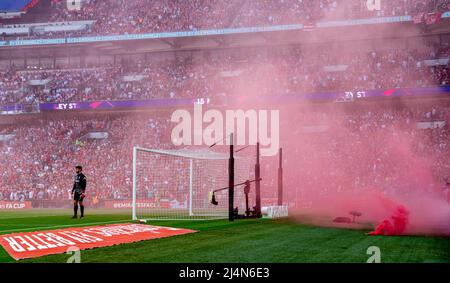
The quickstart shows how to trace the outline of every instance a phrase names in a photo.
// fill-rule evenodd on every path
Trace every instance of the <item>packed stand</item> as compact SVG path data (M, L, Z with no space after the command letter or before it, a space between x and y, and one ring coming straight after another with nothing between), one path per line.
M6 128L1 132L14 135L12 139L4 142L1 146L2 173L0 175L0 200L22 201L27 200L69 200L73 182L74 164L82 164L88 177L90 197L95 196L102 199L121 199L130 197L131 175L131 148L135 145L162 148L166 147L167 141L168 123L162 119L147 115L140 117L112 117L104 116L100 118L75 116L62 118L52 117L42 118ZM92 139L87 136L92 132L108 132L108 138L102 139Z
M47 13L38 17L41 22L66 22L92 20L96 23L85 31L67 32L65 36L100 35L110 35L165 32L244 27L290 24L311 24L325 20L349 19L388 16L416 15L421 13L442 12L448 11L450 2L446 0L427 1L423 0L397 0L381 1L380 9L374 10L368 9L367 0L291 0L275 1L263 0L229 1L207 0L174 1L130 0L91 0L83 4L81 10L69 10L65 0L51 0ZM33 36L36 37L58 37L62 34L54 33ZM6 21L2 24L21 24L17 20L10 22ZM37 17L29 17L35 21ZM28 12L33 14L33 8Z
M294 196L292 189L287 190L287 199L301 199L304 205L309 198L308 192L318 192L323 195L335 192L356 193L373 189L389 194L410 194L422 189L441 196L448 192L446 181L450 182L450 148L448 127L450 120L450 103L445 101L425 102L411 106L395 107L374 103L366 106L358 105L341 108L335 104L323 105L314 109L308 109L303 106L280 110L280 143L284 151L284 179L286 188L297 187L298 195ZM170 136L174 123L170 122L170 112L150 112L137 114L101 114L46 116L31 121L2 126L1 135L14 135L11 139L3 142L0 148L0 200L22 201L27 200L40 201L69 200L75 165L82 164L88 179L89 198L95 196L101 200L126 200L131 198L132 178L132 147L136 145L147 148L162 149L175 149ZM273 157L262 157L263 198L275 198L277 163ZM88 138L90 132L107 132L108 136L102 139ZM418 122L433 122L422 129L417 126Z
M447 44L407 50L401 49L393 49L382 51L356 51L348 53L337 53L334 49L307 50L297 47L271 49L263 48L246 50L242 53L230 53L211 55L205 53L202 60L189 58L158 62L137 62L133 68L128 68L127 64L112 66L71 69L18 70L10 69L0 73L0 105L20 103L71 102L105 100L144 100L164 98L216 98L240 96L262 96L324 92L362 91L410 87L445 86L450 85L450 70L447 65L427 65L427 60L450 59L450 48ZM345 67L337 71L328 68Z

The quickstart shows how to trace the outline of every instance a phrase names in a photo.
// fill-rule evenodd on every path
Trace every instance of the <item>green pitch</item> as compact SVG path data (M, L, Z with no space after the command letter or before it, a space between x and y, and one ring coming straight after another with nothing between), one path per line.
M405 263L410 262L450 262L450 237L389 237L367 236L365 231L317 227L295 223L289 220L275 220L261 219L259 220L238 220L232 223L226 220L196 221L152 221L146 224L194 229L199 231L198 233L102 248L81 251L81 262L158 262L162 263L177 262L192 263L196 262L271 263L317 263L342 262L365 263L370 256L366 253L369 246L379 246L381 253L381 262ZM0 234L64 228L72 226L85 226L129 222L130 214L119 214L108 211L98 211L81 220L70 219L70 210L35 210L26 212L1 212L0 217ZM48 256L19 262L40 262L65 263L70 255L62 254ZM4 250L0 247L0 262L15 262Z

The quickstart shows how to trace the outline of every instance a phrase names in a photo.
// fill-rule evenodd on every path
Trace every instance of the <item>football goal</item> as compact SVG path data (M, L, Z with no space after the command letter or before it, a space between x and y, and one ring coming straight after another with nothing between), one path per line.
M133 187L132 214L133 220L166 219L204 219L227 218L229 211L228 190L223 190L214 194L217 205L211 204L212 190L228 187L228 170L229 154L214 151L210 148L200 148L173 150L149 149L133 147ZM235 168L234 173L235 183L240 183L253 179L255 159L251 154L247 156L235 156ZM234 194L234 207L245 209L245 198L243 190L237 190Z

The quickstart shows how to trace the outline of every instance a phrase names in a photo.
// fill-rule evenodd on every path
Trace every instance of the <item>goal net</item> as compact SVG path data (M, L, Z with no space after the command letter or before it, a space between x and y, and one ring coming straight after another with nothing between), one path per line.
M133 220L154 219L195 219L228 218L228 189L215 193L216 205L211 204L212 190L228 187L228 154L213 151L209 148L173 150L162 150L134 147L133 154ZM250 155L246 156L235 156L235 184L249 180L253 177L254 159ZM234 195L234 207L241 211L245 210L245 196L242 189L236 189Z

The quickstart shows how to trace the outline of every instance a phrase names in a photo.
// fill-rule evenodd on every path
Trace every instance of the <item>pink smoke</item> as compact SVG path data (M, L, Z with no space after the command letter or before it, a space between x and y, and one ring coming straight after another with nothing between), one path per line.
M316 225L368 230L377 235L450 235L450 207L443 180L438 178L435 170L436 156L417 153L417 147L422 145L429 146L427 134L414 129L414 125L401 123L406 115L396 114L393 110L372 108L371 111L375 111L376 115L366 119L360 126L351 128L348 121L358 121L362 116L347 118L346 114L334 109L323 109L327 116L318 120L320 114L303 111L295 123L297 128L313 125L326 125L326 130L316 133L286 131L290 135L282 137L285 152L294 153L285 157L285 195L290 200L295 199L290 214L300 222ZM394 115L394 122L384 121L381 114ZM292 124L294 113L287 109L289 120L286 124ZM362 213L354 222L351 212ZM347 222L333 221L337 218L348 218ZM367 127L368 122L374 124Z
M375 231L370 232L369 235L400 235L404 234L406 230L409 223L409 212L403 205L399 205L395 210L390 218L384 220L376 227Z

